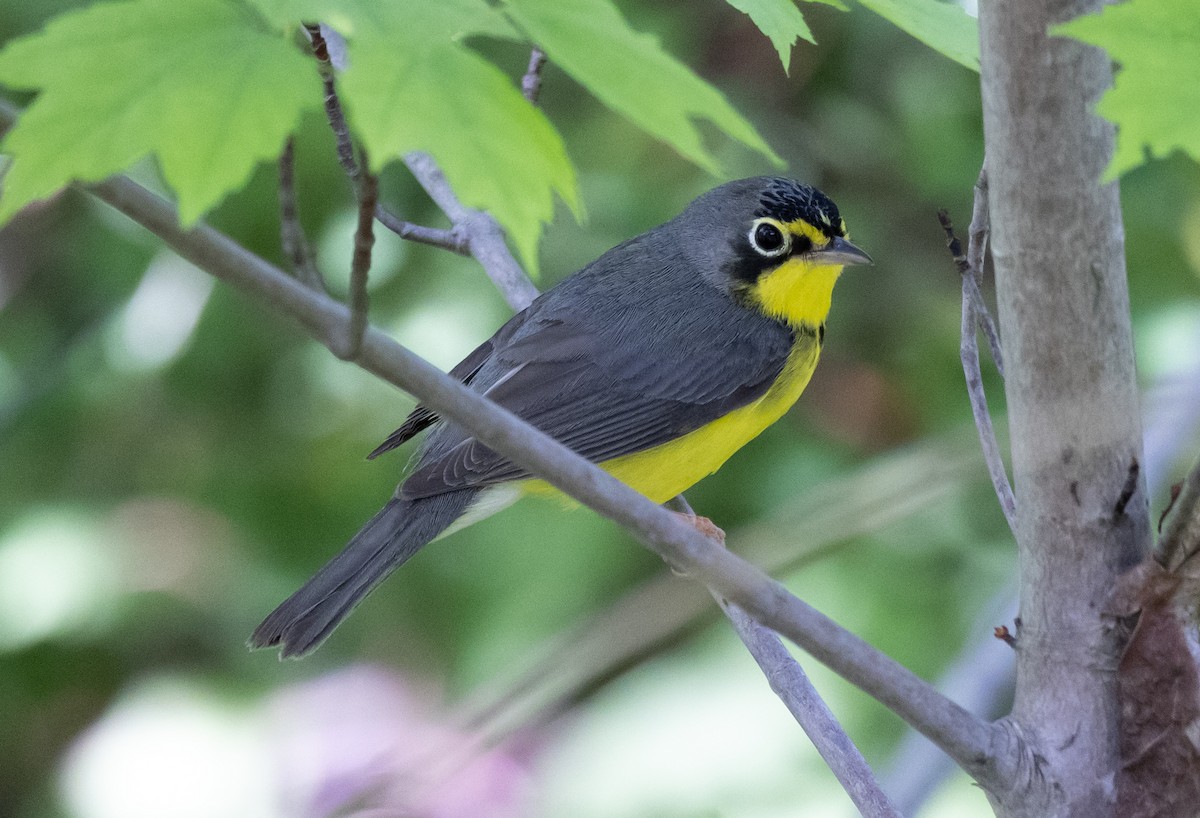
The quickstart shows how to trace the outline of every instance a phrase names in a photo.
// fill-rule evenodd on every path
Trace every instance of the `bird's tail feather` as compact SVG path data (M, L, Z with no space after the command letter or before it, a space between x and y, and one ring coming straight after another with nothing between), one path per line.
M466 489L415 500L392 499L358 532L345 548L302 587L273 611L256 629L249 640L253 648L281 646L281 657L300 656L316 647L375 586L462 515L479 492L475 489Z

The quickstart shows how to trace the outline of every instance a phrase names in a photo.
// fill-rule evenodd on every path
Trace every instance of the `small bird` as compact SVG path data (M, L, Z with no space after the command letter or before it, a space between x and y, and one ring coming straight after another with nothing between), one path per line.
M794 405L817 365L834 286L845 265L871 263L870 257L847 239L846 226L833 202L813 187L782 177L757 177L726 183L700 196L673 220L620 244L537 298L452 369L450 374L601 467L657 503L665 503L711 473ZM420 405L369 457L378 457L433 425L412 471L385 506L354 537L341 552L264 620L251 637L251 647L280 646L282 657L302 655L317 646L377 584L431 541L502 509L525 494L551 491L550 486Z

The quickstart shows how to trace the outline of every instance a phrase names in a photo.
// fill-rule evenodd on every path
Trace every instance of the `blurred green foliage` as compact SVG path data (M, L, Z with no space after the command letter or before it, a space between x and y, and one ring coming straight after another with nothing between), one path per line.
M153 238L82 194L70 191L23 212L0 233L0 812L22 818L110 816L84 773L118 715L166 701L162 717L221 713L248 725L295 686L356 662L391 667L451 715L471 692L510 677L559 632L604 609L625 590L664 572L664 566L615 527L586 511L531 500L430 548L377 591L314 657L287 665L243 647L257 621L337 550L390 493L405 465L406 452L367 464L362 458L408 412L412 399L325 353L289 324L172 259ZM947 206L964 233L983 146L977 77L870 14L804 7L820 46L798 43L789 76L750 19L721 3L626 2L622 13L727 95L788 164L787 173L818 185L838 202L856 242L873 253L876 267L850 271L839 285L822 365L798 407L689 495L694 506L726 528L736 549L741 531L902 447L960 432L970 419L958 358L959 284L934 213ZM850 815L850 807L722 624L704 628L572 708L567 718L524 738L538 815L794 815L798 802L823 815ZM992 639L975 619L1013 573L1013 547L980 463L974 478L937 503L850 541L786 579L797 593L927 677L933 678L963 650ZM674 215L694 196L719 182L611 113L551 63L545 73L540 106L563 134L589 218L580 226L561 207L541 246L546 286L611 246ZM1175 157L1149 164L1122 179L1132 299L1144 370L1157 378L1200 365L1200 169ZM381 234L372 277L372 318L414 349L447 368L506 319L506 306L472 261ZM323 119L313 113L296 133L301 215L336 290L348 276L353 203ZM274 167L264 165L209 220L254 251L280 264ZM872 761L883 764L902 730L878 705L816 668L816 681ZM413 222L445 224L411 179L393 166L383 175L383 200ZM0 33L26 33L69 3L0 3ZM713 140L719 163L735 177L771 171L763 158L727 141ZM476 47L514 78L522 74L529 53L517 43L486 41ZM961 786L930 807L947 815L988 814L982 795ZM224 786L197 769L181 779L176 815L206 790ZM135 768L105 779L113 790L149 787ZM653 763L634 750L645 744L676 772L647 783ZM1003 414L1002 384L989 370L986 382L996 416ZM285 815L246 803L208 814ZM770 545L784 552L804 546L777 530ZM1193 432L1176 459L1186 463L1197 442ZM313 714L284 708L286 726ZM154 167L143 165L134 174L157 185Z

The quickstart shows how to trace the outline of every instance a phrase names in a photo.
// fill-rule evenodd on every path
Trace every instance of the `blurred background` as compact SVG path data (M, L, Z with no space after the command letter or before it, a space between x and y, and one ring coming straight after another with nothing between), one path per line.
M0 815L18 818L200 818L351 815L688 817L853 816L852 806L709 601L618 528L588 511L530 500L430 548L381 587L314 656L292 663L244 647L253 626L329 558L390 494L412 449L369 463L362 459L413 407L410 397L333 357L293 327L181 261L121 215L74 191L27 210L0 233ZM1011 621L1014 547L982 466L959 366L960 285L934 214L946 206L964 235L983 149L978 78L868 13L804 5L819 46L797 45L789 78L751 21L720 2L686 3L620 2L627 18L725 92L788 163L787 173L827 191L877 265L850 270L839 285L821 367L798 407L688 496L729 533L729 544L775 572L794 592L979 711L1004 713L1012 661L991 627ZM1171 482L1200 449L1200 169L1177 157L1141 168L1121 181L1139 362L1146 393L1147 458L1157 514ZM540 102L563 133L581 178L586 224L562 212L544 236L540 287L548 286L620 241L672 217L693 197L718 182L609 112L550 64ZM474 262L380 233L371 277L372 321L446 369L506 320L508 309ZM983 794L932 756L884 709L807 659L804 666L909 815L990 816ZM326 124L314 116L297 134L299 205L331 286L344 291L355 215ZM209 221L264 257L281 264L274 167L262 167L247 189L224 202ZM384 201L410 221L445 222L401 168L383 176ZM26 34L74 2L0 3L0 37ZM714 141L732 178L772 171L742 148ZM477 46L519 79L529 52L505 42ZM1002 430L1003 386L985 360L985 383ZM133 173L154 185L152 164Z

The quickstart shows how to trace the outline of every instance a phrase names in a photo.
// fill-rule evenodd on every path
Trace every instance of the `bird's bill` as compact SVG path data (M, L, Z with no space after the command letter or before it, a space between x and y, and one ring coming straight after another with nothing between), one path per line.
M873 264L872 258L864 251L842 237L834 237L823 247L813 252L813 256L821 263L830 265L839 264L843 265L866 264Z

